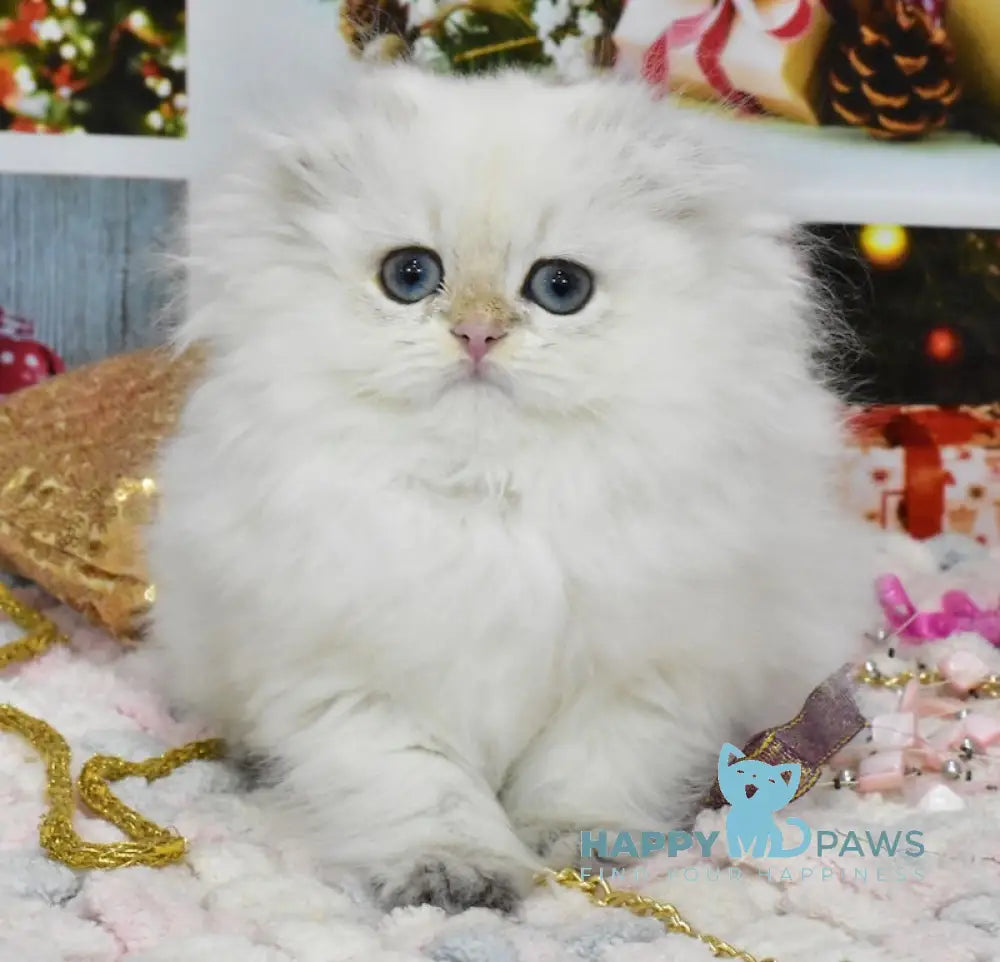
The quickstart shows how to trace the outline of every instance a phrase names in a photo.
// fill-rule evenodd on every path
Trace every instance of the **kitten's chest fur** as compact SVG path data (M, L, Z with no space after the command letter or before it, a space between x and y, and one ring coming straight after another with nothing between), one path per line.
M700 519L675 511L676 496L651 469L646 451L630 459L614 451L614 437L599 445L522 443L492 448L488 458L458 445L429 445L416 431L393 446L362 432L303 453L299 439L290 431L275 433L269 463L263 465L251 440L238 442L225 459L209 455L221 478L212 488L193 484L186 527L200 542L194 559L206 584L222 571L230 594L246 611L259 611L263 588L283 572L266 634L294 639L295 659L282 647L282 672L291 660L304 667L300 683L317 705L340 690L382 692L414 718L425 720L492 778L499 778L558 710L584 688L634 688L637 680L673 671L670 638L714 631L685 583L692 556L706 543ZM225 633L236 640L248 630L237 611Z
M481 764L495 762L499 775L565 699L628 666L634 672L642 660L654 671L661 634L665 554L654 547L666 535L654 509L618 511L595 491L583 497L581 482L550 483L536 476L523 482L516 472L495 472L436 484L408 476L354 498L341 520L347 543L361 546L342 562L350 568L356 599L376 599L376 603L358 604L346 597L366 671L397 700L434 719Z

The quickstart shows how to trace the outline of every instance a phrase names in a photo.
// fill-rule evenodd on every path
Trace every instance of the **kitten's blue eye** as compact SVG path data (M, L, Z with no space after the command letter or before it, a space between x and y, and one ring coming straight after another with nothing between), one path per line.
M414 247L397 250L388 254L383 261L380 272L380 279L384 291L389 298L398 302L408 304L416 303L438 290L442 286L444 275L443 268L437 254L432 250Z
M526 278L522 293L524 297L534 302L550 313L558 315L568 315L580 311L590 299L593 289L593 277L587 269L573 262L559 259L537 261Z

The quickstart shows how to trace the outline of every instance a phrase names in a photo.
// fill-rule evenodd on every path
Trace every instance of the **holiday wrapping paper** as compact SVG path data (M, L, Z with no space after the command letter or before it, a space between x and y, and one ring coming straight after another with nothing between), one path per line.
M928 406L882 406L853 409L849 415L850 436L846 468L846 493L850 503L867 521L884 530L908 533L921 540L945 533L960 534L985 544L1000 545L1000 405L948 408Z
M654 86L696 97L756 107L810 124L820 123L822 56L832 22L823 0L628 0L613 36L617 51L616 70L628 76L642 76Z

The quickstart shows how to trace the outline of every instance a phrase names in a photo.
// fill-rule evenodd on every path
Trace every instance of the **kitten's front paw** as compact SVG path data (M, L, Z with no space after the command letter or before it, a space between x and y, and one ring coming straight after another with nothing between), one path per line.
M530 888L531 880L529 873L516 873L505 870L480 868L462 861L429 856L394 876L376 879L374 885L377 899L386 912L400 906L433 905L450 914L456 914L474 907L483 907L505 913L511 913Z
M533 826L521 829L518 833L522 841L539 856L545 865L555 870L561 869L567 866L580 863L581 855L581 835L579 830Z
M244 749L238 749L230 754L230 763L240 780L244 791L251 792L260 789L274 787L280 780L278 764L276 760L265 755Z

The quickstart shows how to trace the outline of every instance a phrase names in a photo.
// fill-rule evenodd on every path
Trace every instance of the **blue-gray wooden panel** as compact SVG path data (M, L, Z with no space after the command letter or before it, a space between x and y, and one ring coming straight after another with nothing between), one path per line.
M163 339L156 322L164 298L164 283L152 270L155 252L162 251L185 198L185 184L173 181L59 177L28 175L0 175L0 306L11 313L34 321L38 338L53 347L72 366Z

